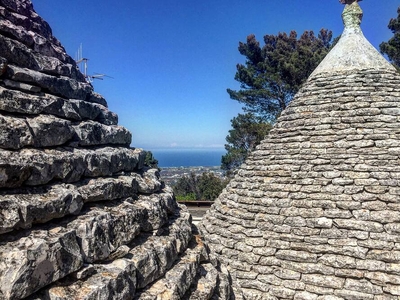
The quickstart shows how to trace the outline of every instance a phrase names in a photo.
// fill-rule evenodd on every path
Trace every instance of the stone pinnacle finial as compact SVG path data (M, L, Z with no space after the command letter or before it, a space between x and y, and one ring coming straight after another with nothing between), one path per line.
M354 2L360 2L363 0L339 0L340 3L345 4L352 4Z
M360 26L363 14L362 10L358 4L359 0L339 0L341 3L346 5L342 14L342 16L345 27L340 39L334 47L309 77L312 78L323 73L331 74L337 72L343 72L368 69L375 70L395 71L395 69L368 41L364 36Z
M358 28L360 25L362 20L363 14L363 12L361 8L357 3L363 0L340 0L341 3L346 5L342 15L343 22L346 28Z

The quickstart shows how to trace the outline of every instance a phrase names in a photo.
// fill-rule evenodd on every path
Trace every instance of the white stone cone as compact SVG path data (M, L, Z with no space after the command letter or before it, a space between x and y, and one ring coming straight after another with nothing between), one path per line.
M310 78L322 73L329 72L340 72L357 69L362 70L369 69L384 70L396 70L370 43L365 37L360 27L362 15L362 10L356 1L351 4L346 6L343 12L342 16L345 27L340 39L333 49L329 52L325 58L314 71L310 76Z

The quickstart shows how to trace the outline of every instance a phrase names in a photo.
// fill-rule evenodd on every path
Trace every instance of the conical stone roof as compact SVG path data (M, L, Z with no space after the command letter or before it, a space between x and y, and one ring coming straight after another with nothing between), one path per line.
M348 299L393 300L400 297L400 75L365 39L359 26L361 11L357 1L348 1L344 12L345 30L339 42L312 74L265 139L250 156L204 218L201 225L202 234L220 266L230 274L237 299L256 299L337 300Z

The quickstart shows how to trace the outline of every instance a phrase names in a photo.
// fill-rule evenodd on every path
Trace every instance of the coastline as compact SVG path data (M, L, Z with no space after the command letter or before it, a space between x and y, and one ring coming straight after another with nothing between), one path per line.
M216 149L171 149L163 150L157 149L159 150L150 150L153 154L154 158L158 160L158 166L161 168L175 168L184 167L188 168L207 167L221 166L221 157L225 154L226 150Z
M169 185L173 185L175 183L183 176L188 175L191 173L193 173L197 175L200 175L205 172L211 172L215 174L217 176L221 178L224 178L224 172L225 171L221 170L220 166L214 166L210 167L206 166L199 166L185 167L181 166L183 167L160 167L161 171L160 172L161 178L165 183Z

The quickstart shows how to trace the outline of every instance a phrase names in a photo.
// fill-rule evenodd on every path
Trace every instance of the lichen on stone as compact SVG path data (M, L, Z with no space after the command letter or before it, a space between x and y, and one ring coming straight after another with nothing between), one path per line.
M345 8L342 14L343 24L344 22L345 27L350 28L354 28L359 27L362 21L363 16L363 12L357 1L354 1L354 2L350 4L346 4Z

